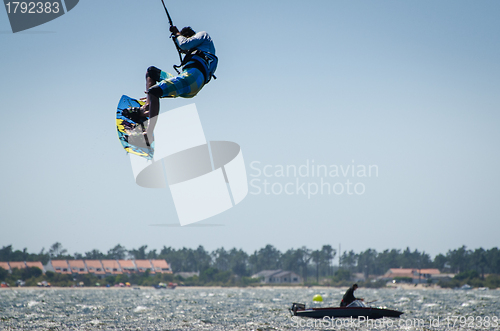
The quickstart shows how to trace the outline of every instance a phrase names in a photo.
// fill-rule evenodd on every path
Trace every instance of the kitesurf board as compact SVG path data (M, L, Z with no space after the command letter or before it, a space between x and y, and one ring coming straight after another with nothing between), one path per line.
M149 145L145 140L143 134L147 127L147 118L145 117L139 118L139 116L131 116L129 111L133 108L140 107L145 104L145 102L131 98L125 95L123 95L120 100L117 108L116 117L116 122L118 137L124 149L129 153L143 157L149 160L153 159L154 149L154 142Z

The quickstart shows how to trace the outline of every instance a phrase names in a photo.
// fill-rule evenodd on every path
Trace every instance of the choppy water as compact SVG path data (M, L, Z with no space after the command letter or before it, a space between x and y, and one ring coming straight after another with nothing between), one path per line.
M134 289L54 289L0 289L0 329L5 330L229 330L319 330L323 329L352 330L500 330L500 290L485 291L376 289L359 289L355 294L368 300L378 300L373 306L384 306L405 312L401 319L392 320L393 324L379 322L371 325L354 321L347 325L334 324L330 321L312 324L316 320L291 317L288 310L292 302L302 302L311 307L313 294L321 294L325 301L322 306L337 306L345 290L330 288L314 289L294 288L178 288L174 290ZM425 324L418 325L415 319L422 319Z

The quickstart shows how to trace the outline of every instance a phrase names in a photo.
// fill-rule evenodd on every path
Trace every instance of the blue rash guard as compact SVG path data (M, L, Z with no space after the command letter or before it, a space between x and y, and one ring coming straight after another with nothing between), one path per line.
M213 41L206 31L201 31L188 38L181 35L176 36L176 42L180 49L187 53L183 62L183 68L198 68L204 75L205 79L204 84L208 83L213 75L217 67L218 61L217 57L215 55L216 50Z
M205 31L201 31L189 38L187 38L181 35L177 36L176 41L179 46L181 50L186 51L197 49L204 52L207 52L213 55L216 55L216 52L214 44L210 36Z

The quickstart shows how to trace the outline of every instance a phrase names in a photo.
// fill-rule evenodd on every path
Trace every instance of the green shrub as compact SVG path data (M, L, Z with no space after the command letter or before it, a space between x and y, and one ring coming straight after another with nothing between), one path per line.
M485 279L485 286L490 288L491 289L500 288L500 275L492 274L493 275L488 275Z
M467 271L461 272L456 275L455 275L454 279L461 280L459 281L470 279L479 278L479 275L477 271L473 270L469 270Z

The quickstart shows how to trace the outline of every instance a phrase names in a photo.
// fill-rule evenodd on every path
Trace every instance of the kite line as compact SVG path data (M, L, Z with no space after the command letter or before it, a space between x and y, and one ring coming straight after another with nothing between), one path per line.
M181 62L182 64L183 60L181 50L176 42L174 37L175 37L173 33L170 35L170 39L171 37L173 41L179 56ZM166 6L164 0L161 0L167 16L170 26L170 27L174 26L174 25L168 11ZM176 69L181 66L178 66L174 65L174 69L178 72L180 72Z

